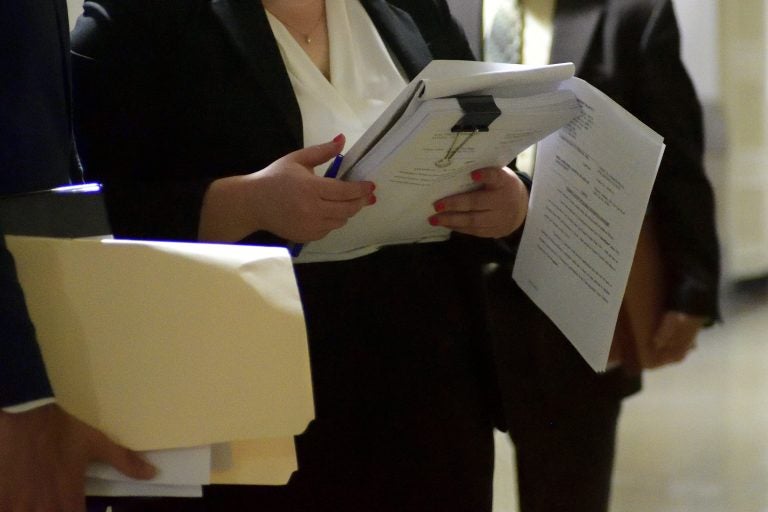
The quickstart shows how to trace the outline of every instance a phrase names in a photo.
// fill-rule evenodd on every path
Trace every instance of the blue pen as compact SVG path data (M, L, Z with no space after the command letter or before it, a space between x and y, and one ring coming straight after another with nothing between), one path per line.
M333 161L325 172L324 177L329 178L336 178L342 162L343 158L343 154L337 154ZM303 248L304 244L300 243L294 243L290 248L290 253L293 258L298 257L301 252Z
M343 154L337 154L324 175L324 177L331 178L336 178L342 162L344 157Z

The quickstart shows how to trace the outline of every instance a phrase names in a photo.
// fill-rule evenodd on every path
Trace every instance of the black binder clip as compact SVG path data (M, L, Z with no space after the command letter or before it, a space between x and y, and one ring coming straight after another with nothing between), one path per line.
M491 123L501 115L501 111L496 105L492 96L488 95L481 96L458 96L456 99L465 115L451 128L451 132L487 132Z
M445 155L434 163L437 168L444 168L451 166L454 157L473 136L480 132L488 132L490 124L501 115L501 111L496 105L492 96L485 95L483 96L460 96L456 98L464 114L462 118L451 128L451 132L455 133L453 140ZM460 134L466 134L463 140L459 140Z

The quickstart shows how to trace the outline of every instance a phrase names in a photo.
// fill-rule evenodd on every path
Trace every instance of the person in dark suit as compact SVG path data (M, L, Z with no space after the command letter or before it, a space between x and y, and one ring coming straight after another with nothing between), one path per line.
M663 136L667 145L649 205L662 253L668 289L664 314L653 341L657 365L679 361L693 348L699 328L718 319L719 250L715 227L713 192L704 171L702 113L692 84L680 58L679 30L670 0L523 0L524 11L538 16L537 25L550 26L551 48L549 63L574 62L577 75L601 90ZM600 512L608 509L617 423L623 398L640 390L640 374L625 363L599 375L592 372L566 339L512 282L510 269L514 256L510 249L489 281L493 301L491 311L502 348L496 353L502 390L507 396L507 425L516 449L520 509L525 512L560 511ZM453 3L453 7L479 42L482 1ZM529 48L542 42L530 38L526 30L522 54L542 54L542 48ZM525 335L513 344L506 342L522 329Z
M116 236L171 240L209 240L246 243L300 243L317 240L373 201L371 183L335 181L315 175L345 144L358 136L398 92L433 58L472 59L469 47L443 0L417 0L410 3L423 14L415 19L385 0L240 1L236 0L88 0L73 33L74 83L78 141L87 177L102 182ZM325 511L489 511L491 506L493 389L489 380L488 344L477 254L492 244L492 238L511 234L523 222L528 194L521 178L505 168L488 168L473 173L482 190L441 200L429 222L454 229L456 235L444 242L390 246L353 260L295 265L306 317L317 417L296 441L299 469L285 488L273 489L274 509ZM260 509L264 502L264 488L208 486L203 501L206 510ZM117 503L113 510L148 510L149 502ZM196 504L175 502L182 510Z
M103 461L136 478L146 478L152 471L137 455L111 442L101 433L70 416L53 402L53 394L16 275L13 260L0 230L0 509L5 512L83 510L84 474L86 465L91 461ZM56 187L81 180L73 142L70 94L69 41L66 5L64 1L43 0L34 2L3 1L0 27L0 194L10 194Z

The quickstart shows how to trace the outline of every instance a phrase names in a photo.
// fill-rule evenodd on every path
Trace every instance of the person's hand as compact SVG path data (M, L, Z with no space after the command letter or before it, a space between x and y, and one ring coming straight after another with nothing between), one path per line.
M669 311L664 314L652 340L652 348L651 368L682 361L686 356L696 345L696 336L705 323L705 318L674 311Z
M85 510L84 488L86 467L91 462L102 462L110 465L127 476L137 479L148 479L154 476L155 468L141 458L138 454L116 444L99 431L76 419L53 403L27 412L13 414L0 411L0 512L81 512Z
M345 139L340 135L331 142L298 150L281 158L262 170L247 175L224 178L213 182L206 193L201 214L199 238L203 240L232 242L237 241L256 231L264 230L293 242L307 242L321 239L331 231L341 227L364 206L375 203L374 186L372 182L348 182L314 175L313 168L326 163L343 150Z
M473 180L483 186L474 191L454 195L439 200L432 205L437 213L429 218L430 225L445 227L461 233L488 238L499 238L511 234L521 226L527 214L528 202L528 195L526 187L516 174L507 167L501 168L486 168L475 170L471 174Z

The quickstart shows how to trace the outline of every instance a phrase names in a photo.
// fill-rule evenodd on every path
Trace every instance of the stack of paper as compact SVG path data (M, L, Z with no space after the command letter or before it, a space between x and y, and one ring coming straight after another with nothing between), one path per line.
M574 93L560 86L573 75L573 64L562 64L536 67L465 61L437 61L431 62L409 85L377 121L346 154L339 175L345 180L372 180L376 185L377 204L365 208L349 220L346 225L318 241L307 244L297 262L349 259L373 252L383 245L444 240L451 234L447 229L430 225L427 218L434 213L432 204L439 199L475 188L470 176L471 171L484 167L508 165L519 152L566 124L582 112ZM462 100L469 96L486 98L499 113L477 130L457 127L469 112Z
M164 452L149 455L162 468L156 480L138 490L118 485L117 494L181 495L200 494L200 485L212 482L285 484L296 465L292 437L302 432L314 415L307 341L301 306L290 258L285 249L245 246L104 240L62 239L7 236L8 247L13 254L57 399L65 409L131 448ZM115 487L104 483L115 476L94 467L93 493L113 493Z
M346 180L373 180L378 201L351 218L347 224L319 241L308 244L296 261L303 262L347 259L365 255L385 245L445 240L451 232L428 224L435 200L474 189L469 172L483 167L507 165L520 152L538 141L534 183L527 220L514 271L514 280L552 320L597 372L606 368L615 327L645 211L664 148L662 138L597 89L573 76L573 64L531 66L461 61L434 61L418 75L346 154L338 175ZM475 126L463 121L479 112L486 121ZM467 97L480 98L481 107L475 112Z

